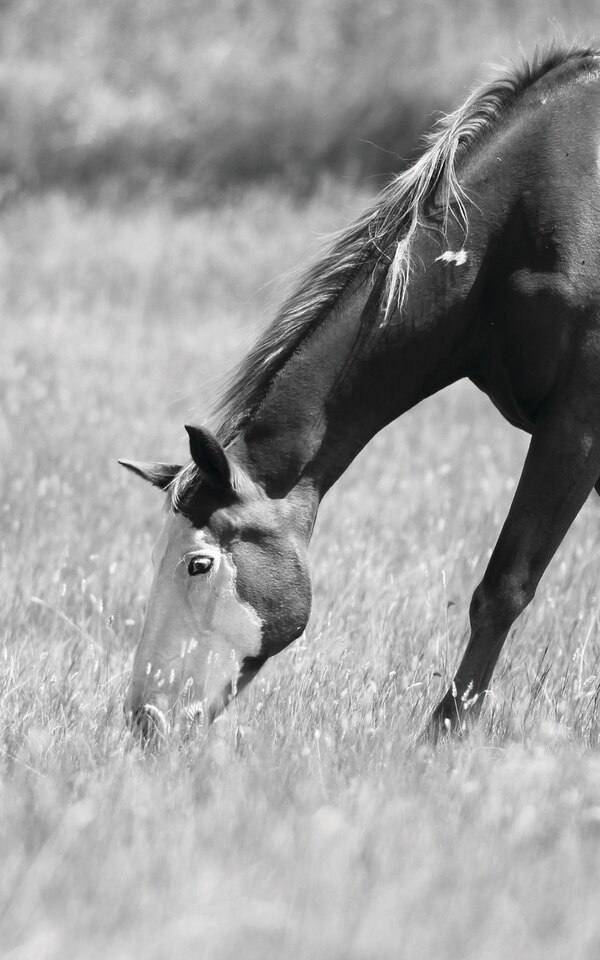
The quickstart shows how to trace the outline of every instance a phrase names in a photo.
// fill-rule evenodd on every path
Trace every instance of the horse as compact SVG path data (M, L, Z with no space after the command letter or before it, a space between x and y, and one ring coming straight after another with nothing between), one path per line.
M374 434L422 400L465 377L486 394L508 422L532 435L514 498L484 574L470 599L470 637L451 685L429 717L426 737L463 731L479 713L508 630L534 596L541 576L592 488L600 492L600 50L552 46L473 91L460 108L437 122L418 159L391 181L355 222L338 234L302 279L236 370L217 404L217 427L187 426L191 459L187 464L119 462L167 494L164 525L154 551L155 574L124 706L131 729L143 738L165 733L177 712L211 721L252 680L265 662L304 632L312 605L307 551L321 499Z

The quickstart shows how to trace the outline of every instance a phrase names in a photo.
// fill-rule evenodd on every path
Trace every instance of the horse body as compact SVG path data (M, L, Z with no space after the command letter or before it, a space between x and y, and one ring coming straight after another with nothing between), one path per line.
M540 578L572 520L600 476L600 235L600 59L591 51L553 52L519 74L475 93L432 142L429 150L361 221L342 235L325 259L315 267L247 358L226 396L217 438L200 428L190 428L191 466L128 465L170 493L165 554L172 559L158 566L149 611L170 576L172 595L160 617L147 616L126 706L134 722L143 724L159 702L169 708L179 700L186 682L214 715L264 662L303 632L311 606L306 552L321 498L375 433L424 398L465 376L482 389L510 422L532 433L531 445L510 511L470 610L471 636L453 684L431 717L430 734L459 726L478 711L509 628L534 594ZM170 693L159 692L146 665L165 657L165 647L189 642L204 637L199 656L180 657ZM206 665L218 643L233 650L235 666L216 692L207 693ZM228 576L196 582L207 542Z

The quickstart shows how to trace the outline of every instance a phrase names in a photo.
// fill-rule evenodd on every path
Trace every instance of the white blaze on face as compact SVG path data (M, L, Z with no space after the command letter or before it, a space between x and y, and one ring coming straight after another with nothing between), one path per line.
M244 658L258 656L261 648L261 620L250 605L241 601L236 591L236 570L230 555L205 531L197 529L180 514L168 516L153 554L155 574L141 637L135 654L130 691L139 690L138 699L155 704L163 711L191 701L201 701L205 709L218 708L230 682L235 685ZM190 576L188 570L190 560L197 555L210 558L213 563L209 573Z

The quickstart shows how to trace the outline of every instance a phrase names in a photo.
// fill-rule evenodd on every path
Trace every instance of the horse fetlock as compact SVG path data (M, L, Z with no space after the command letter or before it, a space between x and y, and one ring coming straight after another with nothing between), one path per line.
M461 693L454 682L433 712L421 738L431 743L436 743L442 738L449 736L465 736L468 732L470 725L478 717L483 701L484 691L476 691L472 681Z

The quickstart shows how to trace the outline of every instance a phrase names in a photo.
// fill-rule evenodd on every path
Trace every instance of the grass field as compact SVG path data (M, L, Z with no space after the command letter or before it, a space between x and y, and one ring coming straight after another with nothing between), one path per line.
M316 602L306 637L269 664L241 700L203 737L170 743L160 754L143 754L126 736L120 710L150 582L150 549L160 524L160 496L119 469L116 458L185 458L184 421L205 418L211 393L278 299L276 284L325 231L340 225L365 199L331 185L303 207L270 192L247 192L220 209L184 215L158 204L116 210L51 196L5 209L0 222L1 377L0 442L2 479L0 565L0 951L4 960L161 958L363 960L374 958L591 958L599 955L600 809L600 631L599 626L600 502L587 504L506 647L481 724L468 741L417 749L415 737L450 676L465 641L468 604L510 502L526 443L472 387L463 384L429 401L378 436L326 498L311 549Z

